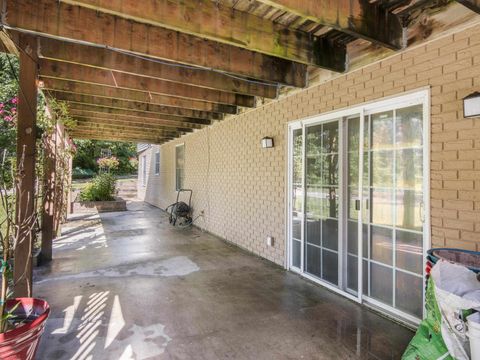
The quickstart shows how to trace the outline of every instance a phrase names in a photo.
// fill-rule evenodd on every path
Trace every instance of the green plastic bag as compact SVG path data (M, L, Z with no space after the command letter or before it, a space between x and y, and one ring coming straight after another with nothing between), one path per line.
M441 324L442 318L435 296L435 287L433 279L430 277L428 281L426 293L426 317L421 323L415 335L411 341L402 357L402 360L453 360L443 340L441 332Z

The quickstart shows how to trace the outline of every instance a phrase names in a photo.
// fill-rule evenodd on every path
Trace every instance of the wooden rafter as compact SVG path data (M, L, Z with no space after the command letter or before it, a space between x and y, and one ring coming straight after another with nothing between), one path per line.
M72 110L91 111L91 112L104 113L112 115L122 115L142 118L149 122L149 119L154 119L171 121L181 123L188 123L200 125L209 125L213 122L208 119L191 118L185 117L166 115L162 115L153 113L130 110L118 109L99 106L96 106L92 104L86 104L68 103L69 108Z
M139 117L128 115L113 115L106 112L102 112L94 111L94 108L87 108L91 110L80 110L70 106L69 113L75 118L85 118L90 119L93 121L99 120L104 121L124 123L135 124L155 125L157 126L170 127L182 129L200 129L206 125L192 123L188 123L152 118Z
M165 115L216 120L223 120L223 114L213 112L209 112L158 105L141 102L104 98L97 97L89 95L84 95L68 93L56 91L49 91L48 95L60 100L80 104L92 104L96 106L99 106L118 109L131 110L146 112L157 114L160 116Z
M178 131L184 133L191 132L195 129L188 127L181 127L178 125L167 125L163 124L161 125L153 123L138 122L126 121L119 120L114 118L104 119L92 116L74 116L74 119L79 123L86 122L94 124L107 125L116 125L123 126L127 128L137 129L168 130L172 130Z
M120 134L112 132L87 131L85 130L73 130L69 133L72 138L87 139L95 140L131 142L143 143L160 144L164 143L166 141L173 140L169 137L146 136L142 136L127 134Z
M48 60L40 59L40 76L47 78L69 80L86 83L140 91L148 91L152 93L183 98L237 106L254 107L255 103L255 97L239 94L229 93L216 90L208 89L146 77L111 71L74 64L59 62L55 62Z
M231 105L219 104L197 100L185 99L141 91L117 88L106 86L85 83L51 78L44 78L44 89L68 93L83 95L89 95L97 97L124 100L136 101L144 103L195 110L231 114L237 114L238 110L236 106Z
M124 0L120 1L102 0L60 0L65 3L87 7L94 10L173 30L273 56L310 65L322 67L335 71L345 71L346 55L345 45L326 43L320 47L321 39L301 31L288 28L282 25L249 13L225 7L220 3L215 3L210 0L144 0L139 4L138 0ZM335 52L340 52L340 56L336 56Z
M45 35L85 42L89 44L105 45L115 49L191 65L215 69L229 73L260 80L298 87L305 87L307 83L307 76L306 65L233 46L201 38L171 30L134 21L105 13L100 13L88 8L61 3L56 0L0 0L5 10L4 17L9 26L18 30L29 31L36 34Z
M267 98L277 98L278 90L276 84L264 84L244 80L209 70L199 68L195 69L168 62L158 63L153 59L137 57L102 48L89 46L47 38L40 38L40 57L53 60L85 65L93 67L149 77L223 91Z
M146 135L144 136L153 135L163 137L169 136L176 137L183 135L185 133L174 130L154 129L131 128L133 127L114 124L108 124L108 125L89 122L78 121L75 130L78 131L108 131L113 131L117 133L124 134L126 133L134 135Z
M380 6L379 2L372 2L368 0L339 0L335 1L327 0L257 0L260 2L272 6L281 10L290 12L303 18L370 41L393 49L400 49L407 45L403 43L403 29L400 19Z

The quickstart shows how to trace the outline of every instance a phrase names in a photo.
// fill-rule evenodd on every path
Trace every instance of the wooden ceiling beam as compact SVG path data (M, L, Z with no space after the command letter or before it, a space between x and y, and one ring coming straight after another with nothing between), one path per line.
M223 120L224 115L219 113L209 112L165 106L146 103L133 101L113 99L97 97L89 95L74 94L70 93L55 91L48 91L48 96L51 96L58 100L67 101L71 103L84 104L92 104L96 106L127 110L132 110L157 114L160 116L165 115L194 118L217 120Z
M323 43L322 39L307 33L293 29L247 12L237 10L209 0L183 0L179 1L165 0L143 0L140 5L138 0L124 0L120 1L104 0L60 0L65 3L87 7L93 10L156 26L162 27L222 43L297 62L339 72L345 71L346 57L346 50L345 45L330 43ZM338 61L330 61L336 51L341 53Z
M106 86L85 83L51 78L44 78L44 89L53 90L61 92L115 99L122 100L127 100L158 105L180 108L219 113L238 114L238 107L231 105L219 104L196 100L190 100L141 91L117 88Z
M480 14L480 0L455 0L459 3L463 5L473 11L479 14Z
M138 129L166 130L172 130L180 132L185 133L193 132L193 128L184 127L169 125L160 125L149 123L143 123L128 121L124 121L116 119L105 119L99 118L92 116L73 116L74 120L78 122L79 124L84 123L89 123L103 125L112 125L123 126L127 128Z
M176 128L187 129L202 129L205 125L200 124L188 123L151 118L138 117L126 115L114 115L104 112L100 112L84 110L78 110L70 107L69 112L70 116L77 118L88 118L96 120L116 122L122 123L124 122L134 124L136 125L141 124L156 126L172 127Z
M260 2L274 7L283 11L290 12L305 19L327 26L346 33L392 49L400 49L406 46L404 43L403 28L400 20L397 16L382 8L379 2L374 2L362 0L339 0L335 1L327 0L257 0Z
M40 57L52 60L84 65L98 68L105 69L180 83L188 84L205 88L273 99L278 97L278 87L274 84L263 84L242 79L206 69L185 67L171 62L157 63L158 59L142 58L121 53L108 49L78 44L47 38L40 38Z
M172 138L151 137L139 136L127 136L117 135L110 133L101 133L89 131L70 131L70 136L75 139L79 139L98 140L103 141L126 142L140 143L155 144L162 144L167 141L172 140Z
M203 119L183 117L178 116L162 115L151 113L132 110L128 110L111 108L99 106L95 106L94 104L85 104L67 103L70 110L91 111L99 113L105 113L111 115L123 115L146 119L144 120L148 122L150 118L151 119L163 120L181 123L189 123L199 125L209 125L213 122L208 119Z
M57 37L70 40L81 41L87 44L105 46L123 51L216 70L262 81L277 83L301 88L307 86L307 65L271 56L175 31L134 21L109 14L98 12L89 8L61 3L56 0L0 0L0 9L4 9L4 20L13 30L28 31L34 34Z
M95 68L75 64L53 61L44 59L40 59L40 76L47 78L69 80L86 83L147 92L183 98L237 106L251 107L255 107L255 97L241 94L230 93L183 84L151 78Z
M166 136L177 137L182 135L185 133L179 131L171 130L156 130L150 129L134 128L126 126L113 124L102 124L94 123L86 121L78 121L75 129L79 131L114 131L122 134L139 135L146 134L158 136Z

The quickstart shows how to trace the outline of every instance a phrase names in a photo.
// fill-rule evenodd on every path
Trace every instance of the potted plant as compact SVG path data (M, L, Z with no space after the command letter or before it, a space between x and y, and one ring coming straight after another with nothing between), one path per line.
M2 255L0 262L0 269L2 281L0 296L0 359L7 360L33 360L50 311L48 303L44 300L32 298L12 298L12 290L14 286L12 266L14 250L20 240L19 228L25 228L32 232L37 223L37 215L35 214L19 223L15 214L15 202L23 200L20 198L26 195L20 191L23 178L23 154L16 170L8 162L5 150L1 159L0 180L0 248ZM11 176L8 176L9 168ZM35 199L28 199L29 202Z

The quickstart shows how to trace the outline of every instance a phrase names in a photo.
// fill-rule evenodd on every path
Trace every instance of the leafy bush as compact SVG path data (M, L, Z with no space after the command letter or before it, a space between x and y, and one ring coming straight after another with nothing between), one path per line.
M114 176L108 173L104 173L99 175L94 178L92 182L88 184L80 193L80 199L83 201L109 201L114 200L115 190L116 184L116 180Z
M81 168L77 167L73 169L72 174L72 178L75 179L83 179L95 177L96 172L90 169L83 169Z

